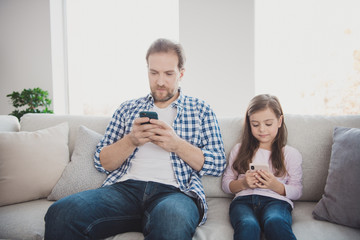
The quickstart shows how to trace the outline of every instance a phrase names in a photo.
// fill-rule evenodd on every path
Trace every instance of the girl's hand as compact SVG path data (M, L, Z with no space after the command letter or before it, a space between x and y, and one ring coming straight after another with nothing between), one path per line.
M256 176L259 175L255 172L253 172L249 170L245 172L245 178L244 182L245 188L249 188L253 189L258 187L258 185L256 185L260 183Z
M256 187L264 189L269 189L280 194L281 195L285 196L285 188L283 184L277 180L277 178L271 173L263 170L259 170L255 172L257 173L255 176L255 177L258 181L259 182L255 183Z

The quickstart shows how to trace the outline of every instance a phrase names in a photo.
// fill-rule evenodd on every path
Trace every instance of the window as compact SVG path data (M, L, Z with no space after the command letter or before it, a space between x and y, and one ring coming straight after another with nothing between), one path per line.
M338 115L345 114L360 114L360 16L359 12L360 2L356 0L319 0L315 1L309 0L296 1L280 0L256 0L255 6L255 93L271 93L278 96L286 113Z
M145 96L149 91L145 55L148 48L155 39L163 37L178 41L179 35L179 19L178 0L127 0L123 1L113 0L72 0L66 2L67 41L68 57L69 101L69 113L84 115L111 115L114 111L123 101L131 99L135 96Z

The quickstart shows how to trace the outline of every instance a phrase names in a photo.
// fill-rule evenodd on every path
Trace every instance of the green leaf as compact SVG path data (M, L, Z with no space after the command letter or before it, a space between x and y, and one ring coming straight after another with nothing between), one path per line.
M12 115L16 117L20 120L23 115L27 113L53 113L53 111L48 108L52 101L48 97L48 92L41 89L42 88L36 88L32 89L24 89L21 93L13 91L11 94L8 94L5 96L11 98L12 104L16 109L8 115ZM23 109L17 109L21 107Z

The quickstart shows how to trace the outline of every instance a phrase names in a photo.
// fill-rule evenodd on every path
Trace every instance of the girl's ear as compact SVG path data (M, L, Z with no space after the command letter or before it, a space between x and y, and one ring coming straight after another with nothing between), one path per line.
M279 119L278 129L279 128L282 126L283 116L282 114Z

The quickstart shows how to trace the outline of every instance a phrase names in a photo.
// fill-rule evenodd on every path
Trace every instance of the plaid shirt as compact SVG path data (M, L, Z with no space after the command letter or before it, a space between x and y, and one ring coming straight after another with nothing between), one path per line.
M172 103L172 107L177 108L177 115L173 124L173 128L177 135L201 149L205 158L203 168L199 171L192 169L189 165L173 152L169 153L175 175L181 191L192 196L197 196L201 201L204 212L204 215L200 225L206 222L208 208L205 197L204 189L200 178L205 175L221 176L226 166L226 160L223 142L216 117L210 106L201 100L183 95L180 89L180 95L178 99ZM104 137L97 146L95 154L95 166L100 172L105 172L109 175L103 184L104 186L116 183L128 170L131 166L131 162L138 150L138 148L133 152L119 168L111 172L106 171L102 166L100 162L99 155L103 147L112 144L131 132L134 119L139 117L139 112L151 109L154 105L153 97L150 94L145 97L138 99L124 102L115 112L106 130Z

